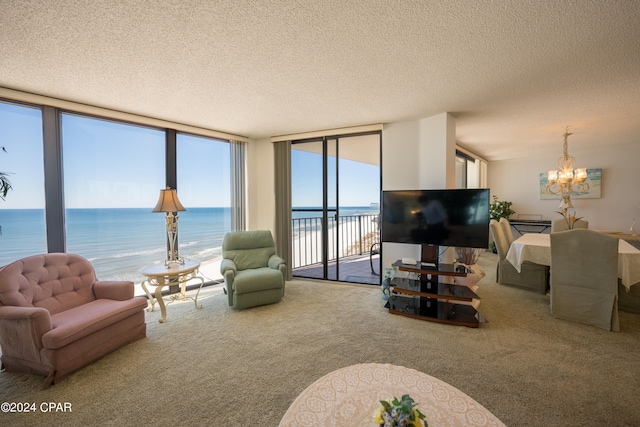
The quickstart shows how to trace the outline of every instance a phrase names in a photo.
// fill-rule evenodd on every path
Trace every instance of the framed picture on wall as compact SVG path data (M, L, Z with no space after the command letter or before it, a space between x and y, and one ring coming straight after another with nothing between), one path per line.
M602 169L598 168L596 169L587 169L587 177L585 183L588 184L588 188L584 191L571 193L571 198L601 198ZM547 173L539 173L539 199L543 200L548 199L560 199L560 195L549 192L547 188L548 184Z

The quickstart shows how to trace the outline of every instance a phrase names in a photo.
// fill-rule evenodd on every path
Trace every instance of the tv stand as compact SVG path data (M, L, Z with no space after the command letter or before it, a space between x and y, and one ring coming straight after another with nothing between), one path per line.
M421 244L421 259L423 262L430 263L437 265L439 264L439 245L435 245Z
M472 271L463 265L439 263L437 257L439 247L423 245L423 257L425 253L425 247L432 256L435 247L436 260L428 256L416 265L405 265L399 260L392 265L402 271L420 274L420 279L396 278L392 279L391 284L394 289L387 305L390 313L429 321L477 328L483 319L471 302L479 299L478 295L466 286L439 282L439 276L458 276L463 277Z

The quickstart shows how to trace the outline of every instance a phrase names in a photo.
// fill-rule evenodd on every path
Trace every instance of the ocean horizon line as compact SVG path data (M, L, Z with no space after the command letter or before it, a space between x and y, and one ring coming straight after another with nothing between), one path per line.
M140 268L163 261L166 257L166 228L164 215L155 215L150 208L113 208L66 208L66 252L80 255L91 261L100 280L125 280L140 281ZM222 256L222 243L225 233L231 230L231 207L209 207L205 208L192 208L180 213L180 221L178 235L178 246L181 256L197 259L201 262L214 260ZM0 267L27 256L47 253L45 208L0 209L0 223L2 230L0 237ZM345 213L355 216L369 213L373 215L378 212L366 206L343 207ZM342 236L352 236L355 231L343 228ZM316 233L314 229L304 231L294 226L294 235L300 232Z

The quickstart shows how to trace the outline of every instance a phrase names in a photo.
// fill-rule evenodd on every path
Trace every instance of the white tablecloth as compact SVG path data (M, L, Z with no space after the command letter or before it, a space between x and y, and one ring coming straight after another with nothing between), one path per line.
M525 234L513 242L507 254L506 258L520 273L522 263L526 261L549 266L551 265L550 234L531 234ZM618 272L618 277L622 279L622 284L628 289L633 285L640 282L640 251L620 238L619 243Z
M409 394L415 401L419 410L425 415L430 427L449 426L469 427L476 426L505 426L502 422L473 399L451 385L416 370L388 364L359 364L340 369L324 376L312 384L295 399L280 422L280 427L291 426L333 427L356 426L374 427L373 418L374 412L380 405L379 400L399 399L405 394Z

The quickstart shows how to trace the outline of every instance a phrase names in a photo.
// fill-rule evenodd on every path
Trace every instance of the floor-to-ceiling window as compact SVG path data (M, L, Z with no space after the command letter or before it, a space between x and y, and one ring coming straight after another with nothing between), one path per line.
M164 213L152 213L162 189L170 185L177 189L188 210L180 213L179 247L181 256L193 258L211 267L220 256L220 245L225 232L230 230L233 216L238 217L238 202L243 196L231 197L232 187L243 192L243 185L234 185L244 176L243 162L230 160L230 141L178 132L170 128L161 128L51 107L0 100L0 148L0 171L7 172L13 188L4 200L0 200L0 266L24 257L41 253L67 251L90 259L100 280L132 280L137 284L136 293L143 294L139 283L145 278L138 272L145 266L164 262L167 256L167 239ZM208 279L217 280L216 274L207 274Z
M157 201L160 189L165 186L165 136L162 130L155 129L65 113L61 115L61 121L64 174L64 199L66 222L67 252L79 254L92 261L98 277L139 282L142 277L139 272L142 267L164 258L166 246L164 214L151 212Z
M179 227L179 246L181 255L199 260L202 264L200 270L209 280L222 280L219 270L222 242L225 232L231 230L231 163L229 142L187 134L177 134L177 186L180 200L187 211L180 212Z
M292 224L292 259L294 276L320 278L360 283L379 284L379 246L374 248L374 244L379 242L378 220L381 182L380 165L380 133L334 136L308 140L293 141L291 150Z
M480 188L480 161L460 151L456 151L456 162L455 166L456 178L456 188L462 189L469 188Z
M0 164L0 171L6 173L12 187L4 200L0 199L0 266L22 257L46 252L44 179L43 164L42 109L12 103L0 102Z

